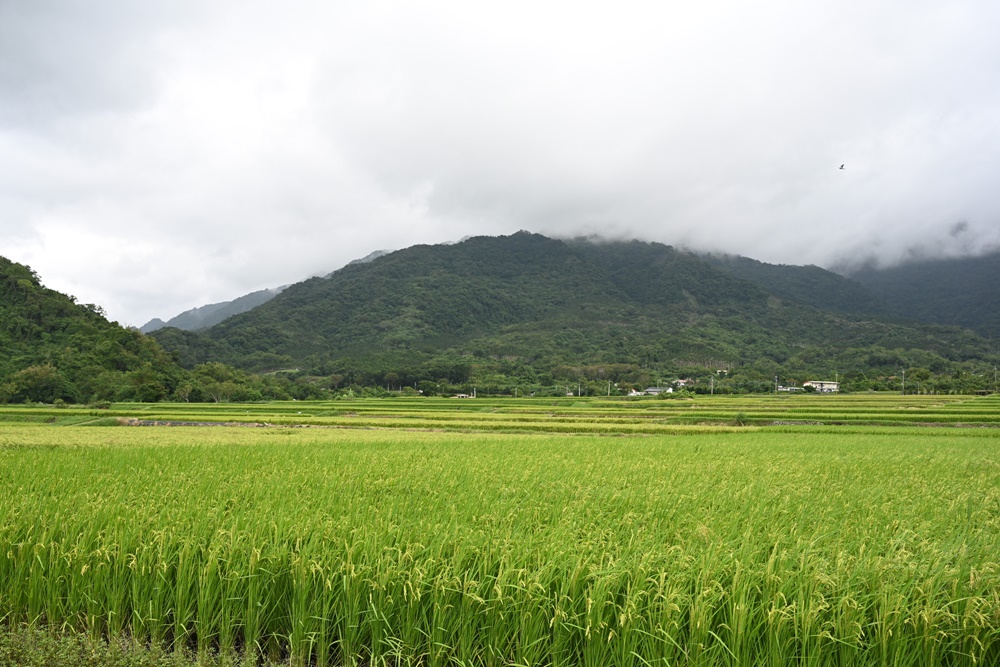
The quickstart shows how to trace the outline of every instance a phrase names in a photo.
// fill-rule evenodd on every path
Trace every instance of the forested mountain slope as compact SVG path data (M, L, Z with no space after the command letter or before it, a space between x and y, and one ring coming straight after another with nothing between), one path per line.
M450 364L508 363L548 369L561 364L624 364L638 367L691 364L726 366L787 364L829 367L831 358L849 356L842 364L905 363L884 350L913 350L924 366L991 356L988 342L956 329L886 321L858 312L844 314L848 299L864 290L825 271L815 279L820 286L761 286L698 256L656 243L561 241L523 232L506 237L476 237L454 245L418 246L384 255L369 263L349 265L327 276L292 285L269 302L197 334L167 328L154 334L186 364L215 359L258 371L284 367L362 368L426 367L427 373L445 372ZM831 307L820 308L825 291L834 297ZM861 306L878 308L869 297Z
M849 274L852 279L864 285L879 298L892 306L895 313L917 320L967 327L987 337L1000 338L1000 252L975 257L917 261L890 268L880 269L868 267Z
M72 298L43 286L31 268L0 258L0 401L56 401L76 402L115 397L127 400L158 400L168 395L184 372L156 342L136 330L126 329L106 319L98 306L77 304Z
M890 316L894 315L893 309L860 283L817 266L779 265L765 263L747 257L723 255L705 256L707 261L735 276L753 282L775 296L796 301L823 310L846 314Z

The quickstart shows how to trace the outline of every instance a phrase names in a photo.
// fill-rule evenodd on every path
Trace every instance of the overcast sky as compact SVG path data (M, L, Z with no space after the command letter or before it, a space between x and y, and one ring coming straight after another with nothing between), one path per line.
M553 235L602 234L747 255L764 261L825 265L871 257L890 264L909 254L960 254L1000 247L1000 4L993 0L814 0L662 2L363 2L147 0L0 0L0 254L33 267L47 285L105 307L111 318L132 325L338 268L374 250L526 230Z

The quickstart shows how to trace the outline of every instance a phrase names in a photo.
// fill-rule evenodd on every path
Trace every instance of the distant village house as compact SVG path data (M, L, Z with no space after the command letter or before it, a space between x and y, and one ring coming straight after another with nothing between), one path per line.
M827 381L807 381L803 383L803 387L813 387L817 393L832 393L839 392L839 382Z
M653 396L659 395L665 393L673 393L673 387L649 387L644 390L631 390L628 395L633 397L646 395Z

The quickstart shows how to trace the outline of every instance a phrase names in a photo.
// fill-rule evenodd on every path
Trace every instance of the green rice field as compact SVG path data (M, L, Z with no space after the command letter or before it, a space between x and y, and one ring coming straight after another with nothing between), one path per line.
M493 398L459 399L437 398L404 398L299 402L293 401L256 404L121 403L99 410L84 407L0 406L0 420L68 424L106 424L113 418L155 421L206 422L358 428L393 428L476 431L634 434L677 433L686 429L677 427L743 425L760 426L807 425L844 425L895 426L907 424L929 426L1000 426L1000 396L850 394L838 395L705 396L693 399Z
M1000 665L1000 397L846 395L774 397L703 397L695 400L479 399L391 399L318 403L113 405L109 409L0 406L0 634L32 629L99 642L119 641L208 661L227 655L250 665L260 661L301 665Z

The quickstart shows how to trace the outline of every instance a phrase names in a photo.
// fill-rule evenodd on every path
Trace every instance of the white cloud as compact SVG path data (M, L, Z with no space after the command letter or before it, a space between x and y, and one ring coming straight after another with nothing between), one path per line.
M828 263L869 256L892 263L914 252L964 253L1000 245L1000 204L992 193L1000 155L1000 48L992 34L1000 7L985 0L840 2L568 3L323 3L302 1L287 3L0 3L0 252L34 267L49 285L105 306L113 317L131 324L331 270L372 250L527 229L558 235L604 233L746 254L767 261Z

